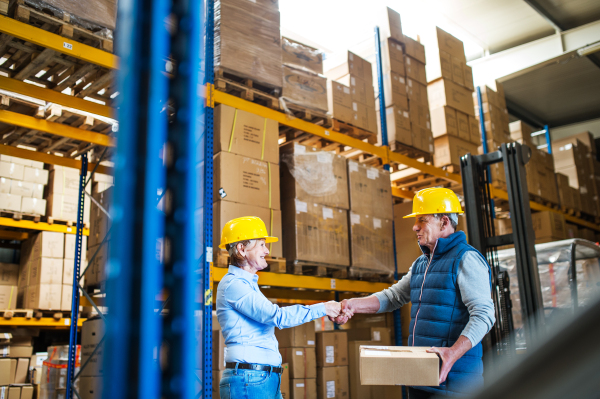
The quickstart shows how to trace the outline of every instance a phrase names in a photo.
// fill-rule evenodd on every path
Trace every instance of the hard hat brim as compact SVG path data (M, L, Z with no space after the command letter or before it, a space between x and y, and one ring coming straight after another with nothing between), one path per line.
M267 243L271 243L278 242L278 238L276 237L266 236L268 237L258 237L253 239L265 239L266 244ZM226 249L226 245L228 244L222 244L218 246L221 249Z
M428 213L421 213L415 212L417 213L412 213L408 215L404 216L403 217L403 218L407 218L416 217L421 215L425 215ZM460 215L464 214L464 210L463 212L443 212L446 213L458 213L456 214Z

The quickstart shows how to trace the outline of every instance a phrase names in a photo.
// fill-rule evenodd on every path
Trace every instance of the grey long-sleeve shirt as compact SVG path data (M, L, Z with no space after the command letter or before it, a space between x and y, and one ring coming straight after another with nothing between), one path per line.
M457 281L463 301L469 312L469 321L461 333L470 340L473 347L479 343L495 322L495 313L490 288L488 267L477 254L472 251L466 251L461 260L457 275ZM410 293L411 267L407 274L399 281L389 288L375 294L379 301L380 305L378 313L394 311L410 301Z

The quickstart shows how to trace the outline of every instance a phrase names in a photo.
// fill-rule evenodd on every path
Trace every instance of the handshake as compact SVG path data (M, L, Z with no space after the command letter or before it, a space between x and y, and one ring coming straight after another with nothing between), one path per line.
M330 320L335 323L341 325L347 323L354 314L354 310L350 303L350 301L346 299L342 300L344 301L338 302L334 301L330 301L325 303L326 313Z

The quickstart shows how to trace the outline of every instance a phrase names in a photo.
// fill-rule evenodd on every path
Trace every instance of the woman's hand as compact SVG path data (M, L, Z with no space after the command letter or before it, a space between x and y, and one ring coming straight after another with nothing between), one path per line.
M326 314L331 318L335 318L339 316L341 311L341 305L339 302L333 301L329 301L324 304L326 309Z

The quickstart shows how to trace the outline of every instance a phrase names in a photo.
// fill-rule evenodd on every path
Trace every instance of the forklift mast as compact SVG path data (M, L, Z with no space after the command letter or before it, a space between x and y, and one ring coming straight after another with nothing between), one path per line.
M484 344L492 354L502 356L511 356L515 354L515 347L510 296L510 287L508 273L500 270L497 247L513 244L515 248L517 273L526 341L533 342L544 323L544 312L535 247L535 238L533 229L525 167L531 156L530 148L515 142L502 144L497 151L481 155L467 154L461 158L461 169L469 244L485 255L491 267L492 279L492 293L496 314L496 322ZM510 214L512 226L512 234L496 235L494 224L494 205L491 195L491 179L490 166L500 162L504 163Z

